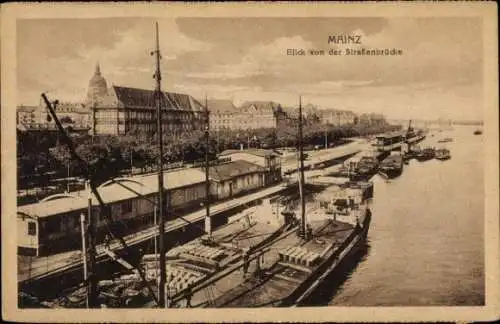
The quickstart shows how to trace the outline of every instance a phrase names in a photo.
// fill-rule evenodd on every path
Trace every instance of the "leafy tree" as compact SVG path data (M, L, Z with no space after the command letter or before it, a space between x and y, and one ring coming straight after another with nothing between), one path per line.
M74 121L68 116L64 116L60 118L60 122L64 124L74 124Z

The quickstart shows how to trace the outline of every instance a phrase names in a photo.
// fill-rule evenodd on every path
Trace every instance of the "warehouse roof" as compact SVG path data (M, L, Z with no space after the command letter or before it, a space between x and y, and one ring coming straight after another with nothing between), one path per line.
M60 198L52 200L49 197L36 203L18 207L18 212L34 217L45 217L67 212L85 209L88 204L88 193L85 189L80 191L73 192L69 195L58 195ZM183 169L164 173L164 187L170 190L205 182L205 175L200 169ZM143 195L150 195L157 192L158 182L157 173L127 178L116 179L116 181ZM105 203L112 203L137 197L137 194L116 183L109 181L96 188ZM99 202L93 196L92 201L92 205L97 206Z
M242 160L239 160L215 166L209 169L210 178L218 182L228 180L232 178L248 174L259 172L264 172L267 170L260 166L250 162Z
M118 178L114 181L108 181L99 186L97 190L105 203L113 203L134 198L138 196L135 192L145 196L152 195L157 193L158 183L157 173L126 178ZM28 216L30 217L41 218L73 211L85 211L88 205L88 191L83 190L67 194L61 194L48 197L36 203L18 207L18 215L22 217ZM209 172L210 178L215 181L221 181L246 174L265 171L262 167L246 161L234 161L228 163L210 167ZM191 168L172 171L164 173L164 187L171 190L189 186L205 182L205 172L200 168ZM98 202L96 198L92 196L92 206L98 206ZM126 189L121 185L124 185L132 190Z

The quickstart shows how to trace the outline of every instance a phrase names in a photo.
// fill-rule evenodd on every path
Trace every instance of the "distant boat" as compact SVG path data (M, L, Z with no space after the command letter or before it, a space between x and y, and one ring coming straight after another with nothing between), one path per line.
M478 129L474 131L474 135L481 135L482 134L482 130Z
M453 141L453 138L446 137L448 138L445 138L438 140L438 143L442 143L451 142Z
M437 149L435 152L435 159L440 160L442 161L447 160L451 158L450 150L449 150L445 148L440 148L442 149Z

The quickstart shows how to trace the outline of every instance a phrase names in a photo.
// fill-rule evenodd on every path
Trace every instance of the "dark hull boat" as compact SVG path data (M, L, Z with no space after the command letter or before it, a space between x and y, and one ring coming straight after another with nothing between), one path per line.
M422 150L416 155L416 159L421 162L427 161L433 159L435 156L435 150L432 148L426 148Z
M435 159L443 161L446 160L450 159L451 157L450 151L447 149L437 149L435 153Z
M372 177L377 171L378 166L379 162L378 162L377 158L370 156L364 156L360 157L354 157L346 161L342 167L336 172L331 173L330 176L343 177L347 178L352 181L365 181Z
M359 161L352 175L350 175L350 180L357 181L365 181L372 177L377 171L378 166L379 162L375 157L363 156Z
M473 132L475 133L472 134L477 135L481 135L482 134L482 130L479 130L479 129Z
M404 158L405 162L406 162L412 159L417 158L418 155L420 154L421 150L418 146L414 146L416 147L412 147L405 153L404 154Z
M389 178L393 178L398 176L402 174L404 162L403 164L403 156L399 154L394 154L396 155L391 155L386 158L381 162L378 171L380 175L381 173L384 177Z

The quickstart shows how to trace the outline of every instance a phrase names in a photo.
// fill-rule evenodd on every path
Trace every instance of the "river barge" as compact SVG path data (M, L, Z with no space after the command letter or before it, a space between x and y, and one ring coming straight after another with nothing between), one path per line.
M427 161L433 159L435 156L435 149L430 147L428 147L423 149L416 155L416 159L421 162Z
M403 155L399 154L392 154L387 157L380 163L378 171L381 175L387 178L393 178L398 176L402 173L404 166Z

